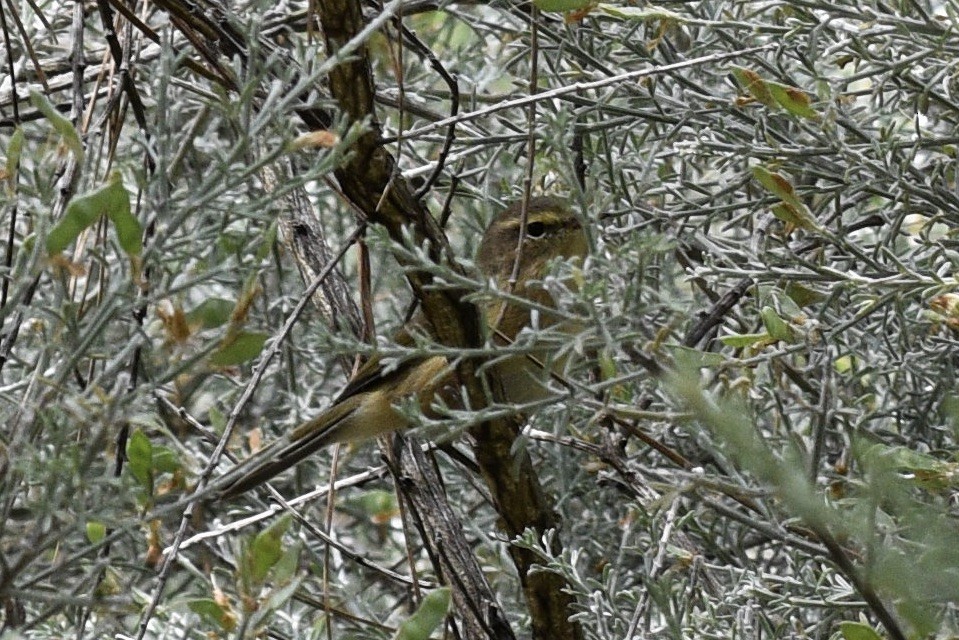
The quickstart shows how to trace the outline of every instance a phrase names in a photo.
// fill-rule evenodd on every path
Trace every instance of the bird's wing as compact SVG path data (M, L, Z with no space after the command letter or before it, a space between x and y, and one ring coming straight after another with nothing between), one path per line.
M361 377L355 377L334 404L314 418L299 425L294 430L239 464L217 480L222 498L233 497L263 483L296 464L321 448L334 443L367 439L406 427L408 423L406 417L394 409L392 403L401 399L415 397L423 409L427 409L435 392L450 381L452 372L446 358L441 356L412 358L389 372L382 367L373 367Z

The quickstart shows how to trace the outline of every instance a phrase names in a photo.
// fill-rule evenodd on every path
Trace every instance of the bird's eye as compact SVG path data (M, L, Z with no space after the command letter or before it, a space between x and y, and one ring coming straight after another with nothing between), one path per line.
M534 221L527 224L526 233L527 237L534 239L542 238L546 232L546 225L542 222Z

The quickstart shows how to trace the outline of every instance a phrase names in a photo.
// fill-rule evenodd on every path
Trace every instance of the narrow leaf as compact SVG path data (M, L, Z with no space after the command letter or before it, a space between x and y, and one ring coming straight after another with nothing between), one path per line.
M225 609L213 599L207 598L202 598L189 601L188 606L190 610L227 631L235 630L236 624L235 616Z
M64 216L49 232L46 242L48 253L52 255L63 251L87 228L96 222L101 215L107 215L116 228L120 244L124 251L130 255L139 255L142 248L141 243L142 231L138 222L131 212L129 196L118 173L114 173L108 184L92 192L76 198L70 203Z
M820 120L819 114L810 106L811 100L808 94L798 88L770 81L767 85L770 93L777 103L782 106L785 110L794 115L813 120Z
M96 521L88 521L86 524L86 536L89 542L94 543L94 544L99 542L106 536L106 527L102 522Z
M826 300L828 296L821 292L801 284L795 282L791 282L786 285L785 293L798 307L803 307Z
M844 621L839 624L841 634L844 640L883 640L882 636L876 632L873 628L868 625L862 623L850 621Z
M787 202L796 200L797 198L793 187L789 180L780 174L770 171L761 165L757 165L752 168L753 177L765 188L774 195Z
M223 344L211 355L210 362L213 366L232 366L244 363L255 358L260 354L269 334L254 332L239 332L224 340Z
M801 203L796 204L785 202L781 202L771 207L771 212L778 218L797 227L812 231L821 231L822 229L818 222L806 206Z
M768 333L773 339L789 343L795 342L795 335L792 329L776 312L772 307L767 306L762 308L760 314L764 327Z
M235 305L232 301L221 298L207 298L202 302L186 314L187 320L190 324L198 324L204 329L209 329L221 326L229 321L232 311Z
M771 208L773 214L778 218L786 222L807 230L821 232L822 228L809 209L796 194L793 186L786 177L771 171L760 165L755 165L751 170L754 178L768 191L783 200Z
M721 336L718 338L724 345L736 348L744 348L760 344L769 343L772 339L768 333L758 333L756 334L732 334Z
M140 430L135 430L127 442L126 452L129 463L129 469L134 478L150 492L152 488L153 477L152 472L152 444L147 436Z
M129 194L123 185L119 174L115 174L111 186L111 206L106 210L106 214L114 226L121 248L130 256L139 256L142 251L142 239L143 231L141 225L131 210Z
M282 537L291 524L292 518L288 516L284 516L265 530L259 533L254 539L249 551L249 564L252 580L256 583L262 583L270 570L283 557Z
M664 345L675 358L681 358L685 361L690 362L695 362L697 367L716 367L724 365L727 361L726 357L719 353L713 352L707 352L679 345Z
M778 104L771 92L767 82L756 72L742 67L732 67L732 73L742 87L755 99L759 102L774 109L778 109Z
M30 98L32 105L45 116L51 123L53 127L62 137L65 145L73 154L78 164L82 164L84 156L83 147L80 136L71 122L60 114L44 95L31 89Z
M426 596L417 611L399 627L393 640L427 640L435 629L442 623L449 609L450 599L450 590L447 586L433 591Z
M22 127L17 126L12 134L7 147L6 163L5 167L6 171L6 177L12 187L14 183L22 152L24 140L24 133Z
M836 371L841 374L852 372L856 362L854 357L846 354L845 356L841 356L835 359L833 364Z
M176 452L172 448L161 446L153 447L152 466L155 471L161 473L173 473L181 468L180 462Z
M536 7L542 11L559 12L572 11L585 9L593 4L593 0L533 0Z

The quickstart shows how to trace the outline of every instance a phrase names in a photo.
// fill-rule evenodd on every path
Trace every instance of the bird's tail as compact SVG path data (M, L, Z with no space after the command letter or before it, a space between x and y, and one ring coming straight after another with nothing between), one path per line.
M292 433L259 451L233 468L214 482L220 488L214 492L221 499L232 498L268 481L324 446L340 441L341 427L356 412L358 405L354 398L350 398L335 404L315 418L297 427Z

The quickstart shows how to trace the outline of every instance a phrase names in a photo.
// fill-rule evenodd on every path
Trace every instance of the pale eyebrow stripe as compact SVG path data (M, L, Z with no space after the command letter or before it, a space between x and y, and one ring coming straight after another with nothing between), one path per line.
M551 211L541 211L536 213L527 220L527 224L534 222L539 222L551 226L561 226L566 224L562 217ZM521 223L519 220L510 220L502 222L499 226L502 228L518 228Z

